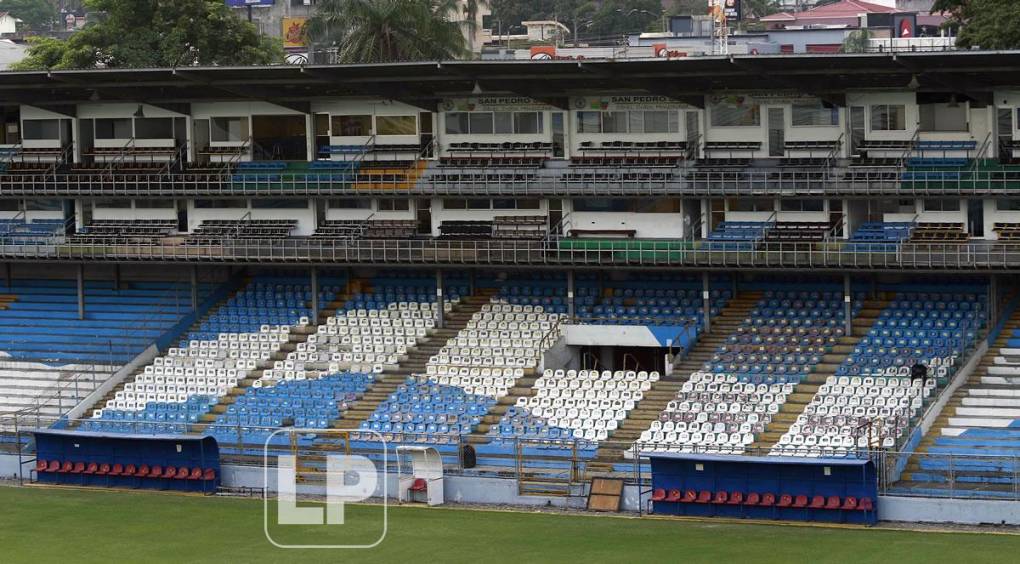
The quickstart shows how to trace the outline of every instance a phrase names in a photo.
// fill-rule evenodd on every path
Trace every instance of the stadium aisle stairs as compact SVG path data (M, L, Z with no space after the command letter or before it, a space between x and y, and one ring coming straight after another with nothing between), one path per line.
M760 291L739 292L716 317L712 318L711 332L703 334L681 364L675 366L672 376L663 376L635 407L608 440L600 444L594 459L588 466L590 472L610 472L614 465L623 462L623 455L658 416L693 372L700 370L712 357L715 352L737 328L756 306L764 294Z
M891 293L883 294L874 299L865 300L859 313L852 321L852 334L840 338L838 342L807 377L798 384L764 431L750 447L749 452L767 453L789 429L813 398L821 386L830 376L834 376L839 367L853 351L860 339L868 334L874 324L895 294Z
M432 356L438 353L448 340L464 329L472 317L496 295L497 290L493 288L478 288L473 295L462 299L444 316L445 328L432 330L429 334L427 340L421 341L412 349L408 351L406 358L402 359L398 366L381 374L360 400L345 412L343 420L334 422L333 428L358 429L361 422L369 418L381 403L387 400L391 394L413 374L425 374L427 364Z
M1020 376L1007 376L990 374L990 368L1003 365L994 359L1004 356L1002 349L1016 349L1015 331L1020 330L1020 307L1006 323L998 338L963 385L953 394L909 461L895 488L904 491L948 492L950 469L944 455L956 453L971 455L1011 456L1020 458L1020 382ZM1013 464L975 461L967 464L960 463L953 471L954 477L952 488L960 495L965 495L968 490L987 494L998 491L1008 498L1015 494L1012 482L1019 468L1014 468L1017 458L1013 458ZM969 411L977 408L984 413L978 415ZM925 458L929 453L934 458Z
M191 426L189 432L198 433L204 432L208 425L216 421L217 417L227 411L228 406L236 402L238 398L246 393L253 383L261 378L265 369L272 367L274 362L285 360L290 353L296 350L298 344L306 342L309 335L315 334L318 326L324 324L354 296L360 293L367 293L371 291L363 280L350 280L342 294L336 296L334 300L320 307L318 318L308 325L301 327L295 327L288 336L288 341L281 344L280 349L242 380L213 406L208 413L200 418L201 423Z

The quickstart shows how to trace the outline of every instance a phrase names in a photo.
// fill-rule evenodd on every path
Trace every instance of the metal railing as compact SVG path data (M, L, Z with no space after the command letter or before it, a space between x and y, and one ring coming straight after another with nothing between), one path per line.
M227 239L213 243L204 241L184 244L156 240L151 244L58 243L50 242L0 245L0 258L15 261L35 262L58 261L215 263L395 265L577 267L664 267L714 269L794 268L880 270L986 270L1012 271L1020 269L1020 244L1005 242L931 243L902 243L893 251L860 250L857 246L839 243L760 242L747 249L719 249L703 243L695 243L692 248L662 249L660 241L606 240L595 248L576 248L559 241L396 239L364 240L329 240L305 238L283 239Z

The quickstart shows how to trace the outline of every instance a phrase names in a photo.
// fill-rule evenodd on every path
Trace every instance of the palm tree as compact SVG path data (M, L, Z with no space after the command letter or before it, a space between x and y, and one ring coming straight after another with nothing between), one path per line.
M309 19L306 30L313 53L317 49L328 49L335 52L334 63L369 63L430 60L449 60L466 55L465 40L461 30L462 22L454 20L460 5L458 0L320 0L315 14Z

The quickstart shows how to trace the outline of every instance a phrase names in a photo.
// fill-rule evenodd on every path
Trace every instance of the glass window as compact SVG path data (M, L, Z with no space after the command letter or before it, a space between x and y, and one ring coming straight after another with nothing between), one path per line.
M735 212L771 212L775 210L774 200L768 199L763 199L744 198L729 200L728 211Z
M20 211L21 205L21 200L16 200L0 199L0 211Z
M469 114L465 112L450 112L445 114L445 132L448 134L469 134Z
M26 140L54 140L60 138L59 119L27 119L23 121L23 138Z
M135 137L139 139L174 139L172 118L135 118Z
M410 208L408 199L384 198L386 199L380 199L378 203L378 211L408 211Z
M514 131L518 134L538 134L543 132L543 114L538 112L518 112L514 114Z
M132 207L130 199L97 199L93 201L93 206L96 208L129 209Z
M110 118L106 119L94 119L95 133L95 139L130 139L133 137L132 128L132 120L129 118Z
M467 209L474 210L484 210L491 209L491 200L487 199L467 199Z
M935 212L955 212L961 210L961 202L957 199L927 199L923 201L923 207L924 211Z
M372 133L372 115L340 115L332 117L332 136L370 136Z
M541 204L539 199L516 199L516 208L520 210L537 210L541 208Z
M640 113L643 115L643 133L679 133L679 122L678 113L674 111L645 111Z
M457 210L461 210L466 209L466 199L443 199L443 208L446 209Z
M999 211L1020 211L1020 199L1000 199L996 201L996 209Z
M628 199L614 198L586 198L582 199L573 200L573 210L579 212L628 212L633 210L633 201Z
M760 105L756 103L732 104L734 103L720 103L710 106L711 126L722 127L760 126Z
M63 204L62 200L56 199L25 199L25 211L63 211Z
M349 198L347 199L331 199L327 201L327 204L330 209L371 209L371 200L364 198Z
M489 112L475 112L469 114L470 134L493 134L493 115Z
M381 136L412 135L417 135L417 119L415 115L405 115L401 116L376 116L376 133Z
M210 119L210 139L214 142L242 142L247 140L249 136L248 117L215 117Z
M906 130L905 105L873 105L871 108L871 129L877 131Z
M955 131L968 131L969 127L967 119L967 104L942 104L937 104L923 104L919 106L919 126L922 131L938 132Z
M630 132L635 133L641 133L645 131L645 125L644 121L645 113L640 111L632 111L628 113L628 127Z
M308 209L308 201L301 199L253 199L251 207L254 209Z
M792 212L820 212L824 211L824 200L816 199L782 199L780 202L780 210Z
M628 117L627 112L604 112L602 118L602 133L628 133Z
M210 209L233 208L247 209L247 201L242 199L196 199L193 206L197 209Z
M595 111L579 111L577 114L577 133L601 133L601 112Z
M135 207L141 209L173 209L175 206L175 200L135 200Z
M513 114L510 112L493 112L494 130L495 134L513 134Z
M820 102L816 103L794 103L792 106L792 126L835 126L839 124L838 108L836 106L826 107Z
M649 199L633 200L637 205L635 212L642 213L680 213L682 205L680 199L670 198L647 198Z

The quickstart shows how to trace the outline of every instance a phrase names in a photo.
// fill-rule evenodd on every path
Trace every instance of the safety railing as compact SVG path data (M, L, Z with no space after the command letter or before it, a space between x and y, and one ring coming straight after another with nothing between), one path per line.
M59 243L46 242L0 245L0 259L27 261L102 261L117 262L154 261L186 263L337 264L364 265L391 264L453 266L476 266L591 267L616 266L642 267L661 266L708 269L803 268L874 270L1011 270L1020 268L1020 244L1004 242L936 243L902 243L893 251L871 251L840 243L761 242L744 249L719 249L698 242L691 248L662 248L661 241L607 240L592 248L579 248L559 241L410 239L406 240L325 240L305 238L284 239L226 239L218 242L164 243L156 239L150 244Z

